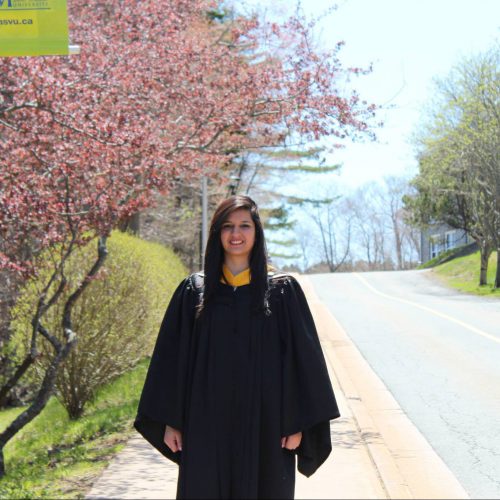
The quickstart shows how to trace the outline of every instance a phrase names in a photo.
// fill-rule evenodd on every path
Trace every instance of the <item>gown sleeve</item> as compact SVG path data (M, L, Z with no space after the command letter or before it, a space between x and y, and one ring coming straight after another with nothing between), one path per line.
M330 420L338 418L340 414L331 384L326 364L312 315L301 287L294 277L288 276L283 289L283 299L282 338L283 342L282 361L282 436L288 436L302 431L301 445L295 450L298 458L298 470L309 478L327 458L331 452Z
M186 386L188 382L189 364L189 350L192 334L196 301L190 276L180 283L173 294L161 324L137 409L137 413L133 426L147 441L165 456L176 463L180 462L180 452L174 453L167 447L163 440L166 425L182 431L184 416Z

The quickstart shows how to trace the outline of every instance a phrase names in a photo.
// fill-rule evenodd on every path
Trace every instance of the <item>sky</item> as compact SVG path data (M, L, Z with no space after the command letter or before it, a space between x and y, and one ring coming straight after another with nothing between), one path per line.
M338 8L324 19L317 28L321 47L330 48L342 39L346 43L339 54L344 66L367 67L373 63L373 73L353 80L353 84L362 97L371 102L384 106L378 117L385 125L376 131L379 140L359 144L347 143L345 148L329 158L330 163L342 163L342 169L334 183L350 188L391 175L413 176L417 171L414 148L411 143L411 137L422 118L422 111L432 95L433 78L446 76L454 65L462 58L487 49L500 39L500 0L340 0L336 2L329 0L303 0L302 6L307 15L317 16L336 3ZM247 3L284 13L294 8L296 0L249 0ZM306 183L300 183L303 189L311 189Z

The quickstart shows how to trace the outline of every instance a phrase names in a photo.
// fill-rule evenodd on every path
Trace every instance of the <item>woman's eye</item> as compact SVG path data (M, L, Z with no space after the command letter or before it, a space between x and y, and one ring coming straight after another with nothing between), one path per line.
M228 230L226 229L232 229L234 226L230 224L224 224L226 225L222 225L222 229ZM251 227L251 225L249 224L243 224L238 227L242 229L247 229Z

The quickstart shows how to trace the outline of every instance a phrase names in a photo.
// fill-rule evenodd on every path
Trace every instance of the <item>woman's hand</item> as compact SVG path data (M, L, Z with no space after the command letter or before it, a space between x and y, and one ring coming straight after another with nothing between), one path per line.
M283 437L281 440L281 446L290 450L295 450L300 444L302 436L302 432L298 432L298 433L291 435L287 437Z
M182 433L176 429L173 428L167 425L165 430L164 439L165 444L170 448L172 452L182 451Z

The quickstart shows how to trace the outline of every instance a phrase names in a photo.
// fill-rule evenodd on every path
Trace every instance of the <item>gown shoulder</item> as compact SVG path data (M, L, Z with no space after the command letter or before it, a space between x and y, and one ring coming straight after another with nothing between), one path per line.
M270 296L273 299L289 300L291 298L291 294L295 295L298 290L305 301L305 299L301 287L297 279L291 273L279 271L281 272L268 273L269 290Z

